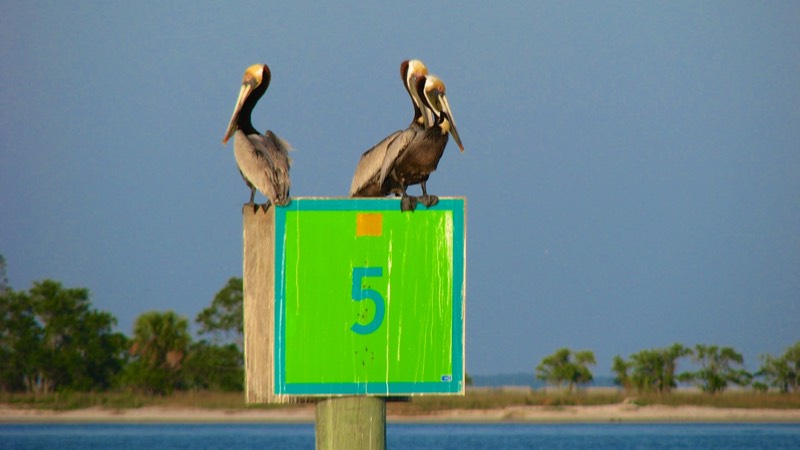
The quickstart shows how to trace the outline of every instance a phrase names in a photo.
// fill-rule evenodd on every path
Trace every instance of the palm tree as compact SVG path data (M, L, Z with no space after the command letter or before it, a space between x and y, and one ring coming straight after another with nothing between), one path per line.
M720 393L726 389L729 383L732 383L743 386L748 384L753 376L743 369L744 360L742 355L730 347L720 347L716 345L710 345L696 344L693 359L701 365L700 370L685 375L687 379L694 380L703 391L711 394Z
M557 386L567 385L568 394L572 392L575 385L588 384L593 380L592 374L587 366L596 364L595 357L592 351L581 351L573 352L565 347L557 350L554 354L548 356L543 359L536 369L536 377Z
M169 392L176 387L180 379L180 370L190 342L187 320L172 311L161 312L151 311L140 315L135 322L133 344L130 350L131 355L135 358L130 381L134 384L152 393L164 393Z

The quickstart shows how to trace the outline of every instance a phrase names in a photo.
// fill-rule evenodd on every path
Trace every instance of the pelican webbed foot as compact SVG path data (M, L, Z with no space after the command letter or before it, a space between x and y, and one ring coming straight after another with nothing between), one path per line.
M435 206L439 201L438 197L434 195L429 195L427 192L426 181L422 181L420 184L423 194L419 199L420 203L425 204L426 208L430 208L431 206Z
M243 210L246 208L252 208L253 212L257 212L261 205L256 204L253 202L243 203Z
M401 196L401 211L404 212L410 211L413 212L417 205L418 201L417 197L406 195Z
M438 197L434 195L428 195L426 194L420 197L419 198L419 203L423 204L424 205L428 208L429 208L436 205L439 201Z

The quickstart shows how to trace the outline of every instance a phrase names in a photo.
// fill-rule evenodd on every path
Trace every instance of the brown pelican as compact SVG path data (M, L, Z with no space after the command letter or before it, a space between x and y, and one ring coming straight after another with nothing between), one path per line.
M401 78L405 87L411 98L414 109L414 116L408 128L394 132L370 149L363 153L356 168L349 193L350 197L382 197L392 193L399 195L403 192L387 175L387 155L395 155L412 142L416 135L432 120L422 104L418 87L419 80L423 80L428 71L424 63L418 60L406 60L401 63L400 70Z
M226 144L233 135L234 155L241 174L245 182L251 190L249 204L255 208L254 199L256 188L269 199L263 206L265 211L270 204L277 205L285 205L290 202L289 193L290 184L289 171L291 161L288 155L290 145L269 130L262 136L251 124L251 113L256 103L266 91L270 83L271 75L269 67L265 64L258 64L248 67L244 74L242 84L234 111L222 142Z
M464 149L459 136L445 92L445 86L441 79L433 75L427 75L424 80L419 80L419 87L423 87L423 109L429 110L433 117L433 124L416 135L415 139L393 158L389 176L398 186L404 195L401 201L401 211L413 211L416 206L417 201L429 207L438 203L438 197L427 194L426 183L431 173L436 170L438 164L448 140L448 135L452 134L462 153ZM421 184L423 195L417 198L408 196L405 191L407 187L414 184Z

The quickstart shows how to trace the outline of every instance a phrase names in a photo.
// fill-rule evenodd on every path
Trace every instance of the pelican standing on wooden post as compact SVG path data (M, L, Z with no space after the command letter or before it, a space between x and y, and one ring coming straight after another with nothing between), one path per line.
M263 136L251 124L251 114L255 105L267 90L271 80L271 71L265 63L249 66L245 72L235 108L222 142L225 144L233 136L234 155L242 177L251 191L249 205L257 209L254 200L256 188L269 200L263 206L265 212L270 204L281 206L290 203L289 191L290 187L289 171L291 162L287 152L291 149L289 144L268 129Z
M383 168L390 165L387 159L387 155L395 155L411 143L418 133L422 131L428 122L430 115L426 112L418 91L415 87L418 83L428 72L427 67L420 60L406 60L401 63L400 69L401 79L412 101L414 109L414 116L408 128L396 131L362 154L355 171L349 193L350 197L383 197L391 193L401 196L402 190L387 177L387 171Z

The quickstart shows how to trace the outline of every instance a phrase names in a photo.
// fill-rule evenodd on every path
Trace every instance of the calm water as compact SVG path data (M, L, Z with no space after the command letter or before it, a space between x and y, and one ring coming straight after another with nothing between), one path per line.
M800 449L800 424L643 424L553 425L531 424L389 424L387 428L387 449L431 450L436 449L605 449ZM141 449L314 449L314 424L298 424L140 425L107 424L87 425L38 425L0 425L0 449L109 449L118 450Z

